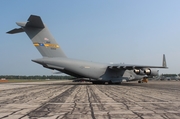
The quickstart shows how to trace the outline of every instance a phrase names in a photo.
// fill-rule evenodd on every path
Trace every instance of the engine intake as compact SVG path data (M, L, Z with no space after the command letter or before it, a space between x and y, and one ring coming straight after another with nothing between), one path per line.
M148 75L152 74L151 73L151 70L150 69L146 69L145 71L144 69L144 73Z
M134 69L134 73L136 73L138 75L144 75L144 72L140 69Z
M146 75L150 75L154 76L158 75L158 70L146 69L145 68L144 72Z

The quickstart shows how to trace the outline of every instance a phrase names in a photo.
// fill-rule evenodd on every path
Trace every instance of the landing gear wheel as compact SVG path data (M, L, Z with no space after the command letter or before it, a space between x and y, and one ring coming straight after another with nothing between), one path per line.
M107 83L109 84L113 84L111 80Z
M92 82L92 84L105 84L105 82L101 81L96 81Z
M142 83L143 82L139 80L138 83Z

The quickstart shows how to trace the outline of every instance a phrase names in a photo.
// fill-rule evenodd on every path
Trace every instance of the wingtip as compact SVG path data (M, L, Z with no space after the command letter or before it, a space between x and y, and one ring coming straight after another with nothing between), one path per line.
M163 54L163 58L162 65L163 67L167 67L166 58L165 59L165 54Z

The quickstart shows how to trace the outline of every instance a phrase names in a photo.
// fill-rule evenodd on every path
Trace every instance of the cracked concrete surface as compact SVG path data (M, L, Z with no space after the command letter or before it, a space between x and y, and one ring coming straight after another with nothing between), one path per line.
M90 83L80 83L68 81L48 81L44 82L24 83L0 83L0 119L122 119L176 119L180 119L180 81L151 81L147 83L139 84L136 82L123 83L122 85L94 85Z

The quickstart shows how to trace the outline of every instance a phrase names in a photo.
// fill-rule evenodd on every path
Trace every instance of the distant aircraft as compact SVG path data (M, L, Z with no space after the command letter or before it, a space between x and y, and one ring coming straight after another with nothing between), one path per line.
M163 81L164 80L168 80L168 81L172 80L179 81L180 79L180 77L178 75L174 74L170 74L166 75L167 74L163 75L164 74L160 75L157 79Z
M36 59L32 60L32 61L42 65L43 67L61 72L78 78L82 78L93 83L94 84L104 84L108 81L108 84L116 83L120 84L123 80L130 81L138 81L140 84L142 79L148 76L153 76L158 75L158 70L153 69L156 68L167 68L166 64L165 55L163 55L163 61L162 66L149 66L126 64L106 64L98 63L87 61L77 60L68 58L64 53L53 37L50 33L48 29L44 24L41 19L40 16L31 15L28 20L27 22L16 22L17 25L21 27L22 28L16 28L12 30L7 32L7 33L12 34L23 32L27 32L26 33L29 37L33 43L35 47L36 47L43 57L44 58Z

